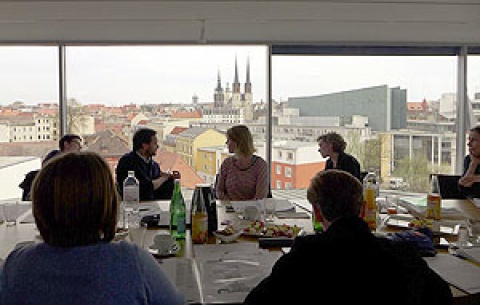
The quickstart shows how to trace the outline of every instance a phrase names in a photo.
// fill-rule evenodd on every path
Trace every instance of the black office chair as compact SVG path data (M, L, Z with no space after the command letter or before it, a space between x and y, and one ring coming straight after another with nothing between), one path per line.
M465 199L465 196L461 191L459 187L458 182L461 177L461 175L438 174L434 174L437 176L439 184L440 192L442 199ZM430 180L432 176L433 175L430 175Z

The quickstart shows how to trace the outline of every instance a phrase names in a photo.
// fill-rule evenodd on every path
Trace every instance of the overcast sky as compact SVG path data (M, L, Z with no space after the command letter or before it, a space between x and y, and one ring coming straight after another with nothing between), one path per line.
M265 99L267 69L266 64L267 52L264 46L216 46L116 47L71 47L67 49L67 96L75 98L85 105L94 103L113 105L155 103L190 103L194 94L198 95L200 102L213 102L213 89L217 86L217 73L220 72L223 87L232 83L234 78L235 58L237 58L239 78L242 88L245 81L247 60L250 60L250 75L253 88L254 103ZM272 61L272 75L273 99L286 101L288 97L317 95L381 85L406 89L408 102L418 102L425 98L432 100L440 99L442 93L456 92L456 57L401 57L275 56ZM0 47L0 104L5 105L19 100L29 104L58 101L57 56L57 47ZM469 93L480 90L480 61L476 58L470 61L469 74Z

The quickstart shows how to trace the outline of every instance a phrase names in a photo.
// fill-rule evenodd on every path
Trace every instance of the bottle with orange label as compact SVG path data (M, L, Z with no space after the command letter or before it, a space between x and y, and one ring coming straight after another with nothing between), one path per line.
M364 220L368 225L371 230L376 230L377 226L377 212L376 195L378 186L377 185L378 181L375 174L373 172L369 172L365 177L363 181L363 186L364 204L362 216Z
M208 236L208 217L207 210L204 197L202 191L201 185L197 185L194 192L192 199L191 220L191 226L192 242L196 244L202 244L207 242Z
M436 175L432 175L430 183L430 188L429 192L427 196L427 202L426 213L425 217L428 219L440 220L441 218L441 198L439 185L438 178Z

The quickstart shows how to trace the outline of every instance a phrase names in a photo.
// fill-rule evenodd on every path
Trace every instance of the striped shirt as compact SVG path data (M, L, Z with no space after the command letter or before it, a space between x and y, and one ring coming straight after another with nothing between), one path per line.
M265 160L258 156L254 155L251 165L246 168L240 168L235 165L235 157L229 157L225 159L221 166L217 187L217 198L224 200L245 200L262 199L267 197L268 190L267 171L267 164Z

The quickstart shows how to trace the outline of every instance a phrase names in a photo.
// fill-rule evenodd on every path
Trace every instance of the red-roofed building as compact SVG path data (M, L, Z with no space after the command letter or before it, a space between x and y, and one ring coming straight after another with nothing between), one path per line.
M205 182L197 173L193 168L186 164L179 154L163 150L158 150L155 159L159 164L162 171L171 170L176 170L180 172L181 176L181 186L191 189L194 189L196 184L205 183Z
M421 102L407 102L407 118L410 120L424 120L428 117L430 113L427 101L425 99Z
M172 112L171 114L171 118L178 118L176 119L183 118L189 118L198 119L202 118L202 113L200 110L196 110L194 111L180 111Z

